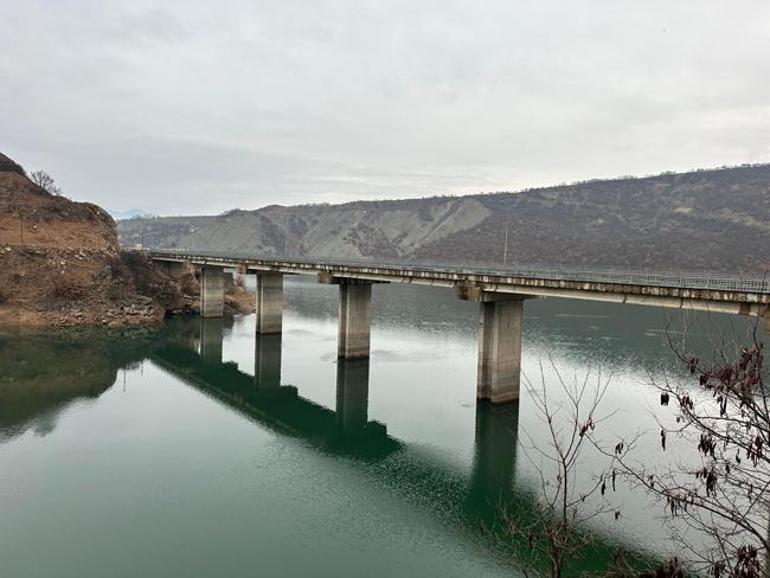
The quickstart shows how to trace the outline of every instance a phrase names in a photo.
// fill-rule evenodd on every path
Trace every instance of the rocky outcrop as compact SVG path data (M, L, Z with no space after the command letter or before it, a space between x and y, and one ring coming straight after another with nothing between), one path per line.
M4 155L0 155L0 324L25 325L101 325L115 327L159 322L169 313L197 311L197 281L176 279L138 254L123 252L119 245L114 221L104 210L94 204L74 202L64 197L50 194L32 182L20 166Z
M5 172L16 173L21 175L25 175L24 169L18 164L14 161L5 155L0 152L0 172Z

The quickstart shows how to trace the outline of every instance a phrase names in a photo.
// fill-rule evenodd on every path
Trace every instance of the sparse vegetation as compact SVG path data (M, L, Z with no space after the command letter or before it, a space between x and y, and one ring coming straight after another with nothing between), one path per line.
M720 346L709 361L687 352L683 345L671 342L673 350L690 375L690 380L655 381L663 409L671 406L674 419L659 421L661 450L665 451L669 443L683 444L690 449L691 459L666 469L633 461L633 445L621 440L614 454L626 477L658 498L668 518L682 522L688 528L708 537L712 547L706 550L692 544L687 534L672 529L672 539L687 556L686 564L690 572L708 574L715 578L758 578L766 575L770 545L768 534L770 506L770 397L767 371L764 361L764 346L755 332L753 342L743 347Z
M592 449L588 438L602 420L598 412L609 382L598 373L595 377L587 373L582 380L569 381L562 378L555 365L556 383L547 383L541 366L541 380L538 384L527 382L527 391L539 416L549 427L545 442L538 443L529 437L523 449L528 460L539 474L540 484L534 497L535 515L528 517L519 516L504 504L501 508L503 540L509 543L509 550L520 564L521 571L528 577L532 572L528 566L534 559L543 563L544 571L535 573L557 578L564 576L569 566L590 547L595 538L588 523L598 516L612 515L613 509L603 498L611 475L609 471L595 473L586 479L586 473L580 471L584 450ZM564 403L554 403L553 388L559 389L564 398Z
M53 195L59 196L63 196L63 192L56 184L54 179L46 172L42 170L36 170L29 174L30 180L47 192Z

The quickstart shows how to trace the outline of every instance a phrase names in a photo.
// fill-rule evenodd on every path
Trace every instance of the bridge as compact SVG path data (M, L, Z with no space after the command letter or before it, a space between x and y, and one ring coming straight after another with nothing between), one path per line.
M319 282L339 285L338 357L345 360L364 359L369 356L370 346L372 285L380 283L407 283L452 288L458 298L478 302L480 306L480 326L478 344L477 399L506 404L519 399L524 300L532 298L558 297L757 316L770 320L770 278L766 275L730 275L645 271L569 269L542 269L527 267L484 268L363 261L335 261L287 258L263 258L237 253L223 254L166 250L146 251L151 260L177 275L191 265L200 269L202 317L214 318L223 316L225 287L224 271L231 268L256 276L256 331L258 335L280 334L282 330L283 275L314 274Z

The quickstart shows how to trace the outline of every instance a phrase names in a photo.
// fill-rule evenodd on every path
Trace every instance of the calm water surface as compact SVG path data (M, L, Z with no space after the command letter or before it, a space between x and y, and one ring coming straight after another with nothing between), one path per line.
M513 503L525 517L538 489L538 464L530 448L544 445L545 429L526 390L517 406L498 409L475 404L477 305L455 300L448 290L402 286L375 286L371 362L339 364L336 359L336 288L292 278L287 281L283 337L255 339L253 315L223 321L175 320L154 331L118 335L108 332L52 333L0 332L0 577L42 577L441 576L516 576L521 574L481 527L494 524L500 502ZM603 407L611 416L601 429L608 439L650 429L650 415L658 410L650 378L678 371L664 339L667 330L676 337L685 323L691 328L691 347L705 351L715 335L745 336L753 322L740 318L571 301L539 300L525 304L524 373L535 384L543 377L557 393L555 367L565 379L611 377ZM597 520L602 543L581 568L599 568L615 547L638 553L667 547L657 509L644 497L622 488L613 498L623 510L619 521ZM660 459L654 431L638 449L639 459ZM583 479L605 463L596 455L584 456Z

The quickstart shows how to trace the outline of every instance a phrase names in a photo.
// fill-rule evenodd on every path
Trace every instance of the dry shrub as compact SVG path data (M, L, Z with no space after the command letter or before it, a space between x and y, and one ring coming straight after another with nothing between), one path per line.
M51 297L57 300L76 301L83 300L88 294L89 288L80 281L64 277L65 278L58 280L53 286L50 293Z
M182 294L194 296L200 294L200 284L194 273L188 272L181 276L178 281L180 288Z
M140 295L150 297L168 309L179 306L181 299L180 285L182 285L182 280L177 281L160 269L148 258L144 254L136 252L123 252L115 260L116 262L112 266L114 272L129 285L133 286Z

